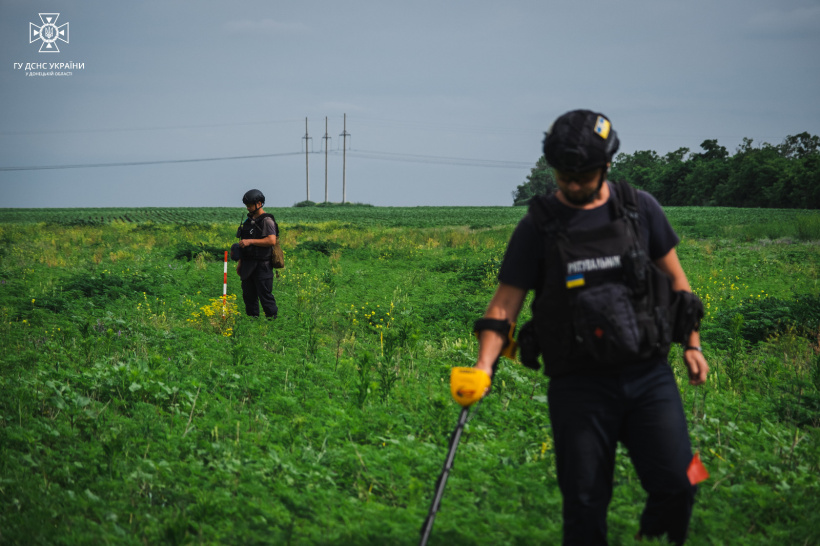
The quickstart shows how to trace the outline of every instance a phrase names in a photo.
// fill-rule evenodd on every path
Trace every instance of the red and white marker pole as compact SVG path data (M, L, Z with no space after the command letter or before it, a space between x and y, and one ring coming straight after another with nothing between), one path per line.
M226 317L226 302L227 282L228 260L228 251L225 251L224 260L223 290L223 294L222 298L223 302L222 318L225 319Z

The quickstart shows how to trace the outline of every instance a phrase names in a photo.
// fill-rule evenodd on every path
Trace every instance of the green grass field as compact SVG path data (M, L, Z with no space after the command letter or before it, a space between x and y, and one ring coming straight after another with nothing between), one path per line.
M351 207L270 209L280 223L287 266L273 284L281 315L275 323L243 317L238 277L229 269L227 318L222 319L222 258L243 215L242 209L0 209L0 544L247 544L416 544L460 409L449 397L449 368L472 365L477 351L470 327L489 301L508 237L525 210L511 207L395 208ZM691 437L712 476L700 488L691 527L691 544L820 544L820 214L816 211L671 208L668 216L683 239L678 250L692 285L708 307L702 334L712 373L706 387L688 387L678 347L670 355L690 422ZM546 402L546 378L515 363L502 360L493 390L466 427L430 544L552 544L560 541L561 501L557 486ZM609 522L611 544L633 544L644 496L628 457L620 452Z

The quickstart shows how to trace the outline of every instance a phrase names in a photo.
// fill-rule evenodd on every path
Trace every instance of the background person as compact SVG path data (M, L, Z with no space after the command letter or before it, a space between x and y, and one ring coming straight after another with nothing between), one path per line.
M543 141L545 158L554 169L558 190L553 196L537 196L511 237L499 274L499 284L485 314L475 325L479 335L479 353L476 367L492 376L493 366L506 342L505 331L516 321L528 290L537 290L533 306L534 335L549 380L548 399L556 459L558 481L563 499L563 544L607 544L606 514L612 493L617 442L624 443L648 497L640 522L639 536L666 536L677 545L685 541L696 489L687 478L687 468L693 456L678 387L667 359L669 343L653 354L627 359L597 354L590 348L609 335L603 328L584 338L576 314L580 293L594 294L595 279L608 278L606 291L624 285L625 267L606 247L610 244L633 244L615 228L629 224L618 213L616 191L624 189L605 180L609 165L618 148L618 138L606 116L581 109L558 117ZM649 259L672 279L672 290L692 292L674 249L679 240L656 200L646 192L637 192L640 244ZM709 367L700 350L699 333L694 329L682 335L686 340L684 359L692 385L704 384ZM539 205L551 211L558 235L549 239L534 210ZM601 246L601 256L585 255L590 261L576 260L573 272L582 271L581 278L570 274L567 255L581 250L588 253ZM628 324L615 324L613 331L629 332ZM625 342L621 339L609 339L613 347ZM592 271L594 263L609 271Z
M271 262L272 248L277 242L278 228L272 215L264 212L263 208L265 201L264 193L257 189L252 189L245 193L242 199L248 212L248 217L238 228L236 235L240 240L241 256L237 263L236 269L241 281L244 305L248 316L259 317L259 303L267 317L274 319L278 316L278 307L272 292L273 272Z

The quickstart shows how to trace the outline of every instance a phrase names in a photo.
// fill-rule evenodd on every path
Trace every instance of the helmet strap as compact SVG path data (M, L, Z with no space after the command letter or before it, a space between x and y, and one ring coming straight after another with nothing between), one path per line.
M248 217L251 218L255 217L257 211L262 207L261 205L257 205L253 210L248 212Z
M601 189L608 173L608 168L605 167L601 169L601 173L599 179L598 184L594 192L593 192L582 202L569 201L574 205L581 206L591 203L596 200L600 194Z
M609 171L610 170L606 167L601 170L601 174L600 176L598 185L596 190L593 196L593 201L598 196Z

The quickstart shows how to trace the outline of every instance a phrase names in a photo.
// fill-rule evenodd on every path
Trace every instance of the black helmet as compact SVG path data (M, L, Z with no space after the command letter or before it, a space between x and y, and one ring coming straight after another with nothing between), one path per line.
M245 205L251 205L261 201L264 206L265 200L265 196L260 190L256 189L251 189L244 194L242 200Z
M573 110L559 117L552 125L545 135L543 150L546 161L557 170L567 172L582 172L602 167L611 161L619 146L617 135L606 116L587 110Z

